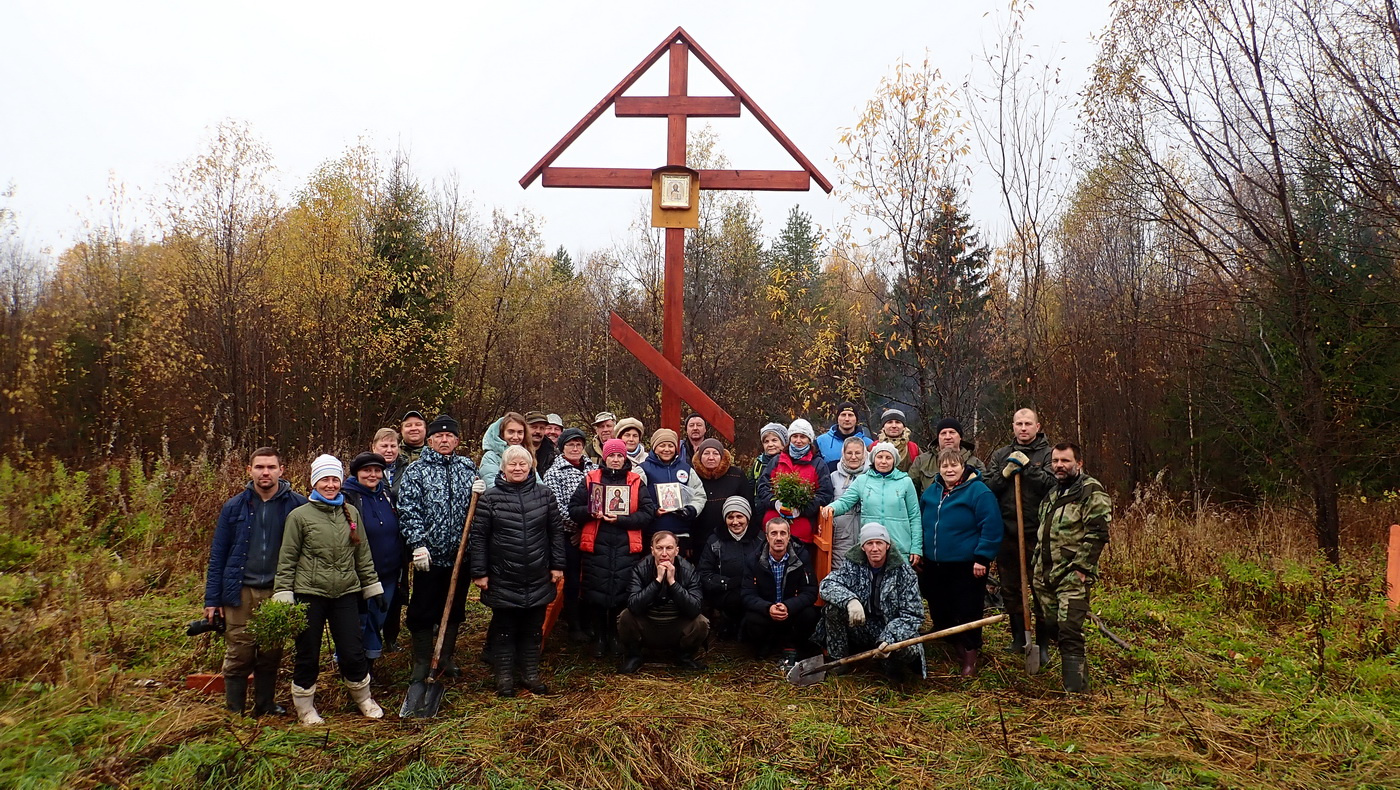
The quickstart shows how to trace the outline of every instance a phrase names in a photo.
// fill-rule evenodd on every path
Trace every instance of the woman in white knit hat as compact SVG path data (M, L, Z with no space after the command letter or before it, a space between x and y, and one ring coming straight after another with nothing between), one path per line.
M307 627L296 638L296 657L292 682L292 696L300 724L311 725L323 723L314 706L323 630L329 624L342 677L361 712L369 718L382 718L383 710L371 699L369 665L363 647L359 611L361 597L381 605L384 590L376 575L369 541L364 539L360 512L346 501L341 489L344 471L340 461L332 455L320 455L312 464L310 480L313 490L307 503L293 510L287 518L274 587L274 601L307 605Z

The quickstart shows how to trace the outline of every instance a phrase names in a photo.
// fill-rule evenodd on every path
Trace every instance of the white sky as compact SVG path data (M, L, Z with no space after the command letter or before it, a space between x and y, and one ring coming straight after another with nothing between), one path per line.
M138 206L160 197L176 165L202 150L210 128L226 117L246 121L273 152L284 197L304 182L311 170L362 139L384 154L403 148L423 182L456 178L481 210L526 208L542 218L547 248L563 245L576 254L627 238L643 192L520 188L516 180L677 25L683 26L835 184L839 129L850 125L896 61L930 59L952 83L961 83L975 56L992 43L1002 2L607 2L407 2L383 4L248 0L241 3L43 0L8 0L0 9L0 186L11 184L23 239L33 248L63 249L79 234L83 218L102 220L110 176L123 183ZM1108 20L1108 0L1042 0L1029 17L1026 36L1042 55L1054 49L1068 84L1077 87L1094 55L1092 39ZM556 164L651 168L664 164L665 120L614 118L609 110ZM710 119L734 168L798 169L747 111L741 119ZM776 235L790 206L800 205L828 228L849 212L814 185L811 193L758 193L767 235ZM1001 223L997 201L983 173L969 196L975 222L995 230ZM664 94L665 58L628 95ZM692 59L690 94L721 94L717 83Z

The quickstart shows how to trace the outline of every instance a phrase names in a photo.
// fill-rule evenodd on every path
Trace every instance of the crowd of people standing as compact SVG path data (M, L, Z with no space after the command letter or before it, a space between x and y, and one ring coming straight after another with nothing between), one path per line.
M598 412L586 432L546 412L507 412L484 429L479 462L460 453L462 427L449 415L405 414L397 428L382 428L346 468L333 454L313 460L307 498L282 479L282 454L268 446L249 453L247 486L225 504L214 532L206 580L205 617L226 619L225 700L229 710L244 712L252 673L255 715L285 713L274 699L280 651L262 649L250 638L248 620L269 600L306 604L308 627L296 638L291 700L303 725L322 721L314 705L324 632L329 626L338 671L363 715L383 716L369 689L376 665L408 630L412 682L427 680L434 667L446 678L461 674L456 658L471 587L492 612L482 648L499 696L548 693L540 662L547 611L554 604L570 641L587 644L594 658L615 657L622 673L638 672L649 656L704 671L703 653L715 639L740 641L760 660L776 655L784 669L814 654L834 659L874 649L878 670L895 680L927 675L924 646L890 647L919 634L927 619L938 630L982 618L989 574L995 568L1011 624L1012 650L1059 648L1065 690L1087 690L1083 627L1111 517L1109 495L1084 469L1077 445L1049 443L1033 410L1021 408L1012 418L1013 441L981 461L958 419L941 419L928 448L916 443L901 409L884 409L877 432L864 428L855 403L838 403L831 428L818 435L806 418L762 426L759 454L745 472L699 414L688 417L680 433L664 426L646 436L643 421ZM972 677L982 660L983 634L975 628L949 638L958 672ZM1035 623L1022 617L1022 542ZM817 557L817 536L828 525L829 573Z

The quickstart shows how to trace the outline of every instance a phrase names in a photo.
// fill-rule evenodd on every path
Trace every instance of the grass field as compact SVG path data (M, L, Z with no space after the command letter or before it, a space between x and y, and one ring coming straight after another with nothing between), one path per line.
M621 676L558 639L547 646L547 671L559 694L498 701L483 665L469 661L436 720L371 722L359 716L327 666L317 700L328 725L313 729L228 716L220 699L180 688L186 672L217 669L223 645L207 636L188 640L182 628L200 609L203 549L218 504L236 484L236 471L197 468L148 470L129 464L81 475L47 466L22 475L6 461L0 469L0 786L21 788L144 787L200 788L673 787L813 788L902 787L1400 787L1400 623L1384 604L1378 525L1395 518L1388 505L1350 503L1347 559L1340 569L1321 564L1309 553L1304 519L1284 509L1187 517L1159 493L1121 507L1094 608L1135 649L1126 652L1095 633L1088 639L1094 693L1074 699L1059 692L1058 661L1038 677L1027 677L1003 627L989 630L989 663L975 680L954 677L951 660L933 650L930 678L895 688L862 671L808 688L793 688L774 667L723 643L709 654L710 671L699 675L650 664L638 676ZM392 655L376 699L396 712L407 674L406 655ZM462 650L471 653L483 634L484 611L474 603Z

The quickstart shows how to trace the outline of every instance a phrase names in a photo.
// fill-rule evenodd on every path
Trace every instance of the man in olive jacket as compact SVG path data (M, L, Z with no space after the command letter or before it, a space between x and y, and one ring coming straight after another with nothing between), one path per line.
M1003 600L1013 636L1011 652L1022 652L1028 624L1024 623L1018 538L1016 533L1017 517L1014 476L1021 475L1021 499L1028 569L1035 550L1040 501L1056 482L1050 468L1051 447L1042 430L1037 414L1032 409L1024 408L1014 413L1013 420L1014 442L995 451L988 460L984 482L998 499L1005 529L1000 551L996 561ZM1036 643L1045 645L1050 634L1041 623L1035 627Z
M1108 542L1111 517L1111 500L1100 482L1084 473L1080 448L1073 443L1062 443L1053 447L1051 465L1057 483L1041 502L1039 513L1039 535L1032 573L1037 615L1056 639L1061 654L1064 689L1073 693L1085 692L1088 686L1083 626L1090 609L1090 592L1099 575L1098 562L1103 549Z

